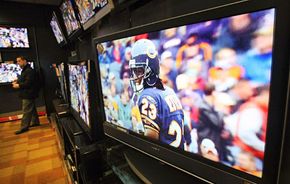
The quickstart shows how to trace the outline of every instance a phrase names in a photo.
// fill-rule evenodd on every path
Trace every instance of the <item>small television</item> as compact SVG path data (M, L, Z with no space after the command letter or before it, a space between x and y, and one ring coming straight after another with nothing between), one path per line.
M63 19L67 32L68 36L72 35L73 33L81 28L80 24L76 17L76 16L71 0L64 0L60 7L61 12Z
M65 37L62 31L58 21L55 12L53 12L52 17L50 22L50 26L51 26L53 32L58 44L64 44L66 41Z
M82 25L85 30L87 29L111 11L114 7L112 0L103 0L99 1L93 0L75 0L76 6L77 4L79 18Z
M277 52L273 49L276 13L274 7L258 4L260 9L227 8L223 8L196 13L173 19L123 31L118 33L95 39L97 56L97 65L101 87L99 91L104 125L105 134L148 155L209 183L274 183L277 177L278 166L274 164L279 157L279 151L273 148L281 143L281 135L283 124L283 116L280 122L275 121L279 113L274 110L275 103L283 103L286 99L285 94L280 101L272 100L277 91L271 88L279 83L279 71L274 66L286 66L277 59Z
M67 104L68 104L68 93L67 88L66 73L65 64L63 63L59 63L61 64L53 64L54 69L55 68L57 79L58 77L58 84L59 84L56 91L57 95L62 101L62 103Z
M93 92L97 90L96 87L96 77L95 63L90 60L81 60L79 61L70 61L68 64L68 77L69 83L68 81L69 97L70 111L73 116L82 128L87 134L90 140L95 141L103 139L104 134L103 133L103 129L102 124L96 121L98 115L96 114L97 104L96 96Z
M28 29L23 27L12 27L8 26L0 25L0 49L3 48L27 48L31 47L29 46Z
M4 84L6 83L10 83L17 79L21 74L22 69L18 66L20 65L15 64L14 61L5 61L7 62L0 63L0 83ZM34 69L33 62L28 62L29 65Z
M68 64L69 81L70 99L70 105L74 115L76 113L76 117L80 117L82 123L83 123L88 127L90 127L90 123L89 104L89 88L88 84L89 72L89 66L87 61L85 61L75 64Z

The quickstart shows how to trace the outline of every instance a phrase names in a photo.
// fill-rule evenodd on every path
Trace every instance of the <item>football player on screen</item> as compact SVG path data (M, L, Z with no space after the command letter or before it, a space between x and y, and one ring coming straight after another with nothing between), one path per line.
M134 43L131 53L132 55L132 59L129 63L130 73L130 81L134 94L133 99L137 94L137 103L141 116L145 132L144 131L145 136L158 140L166 144L183 149L184 149L184 124L183 126L184 116L182 106L176 94L171 88L163 86L161 79L159 77L159 62L158 53L153 42L147 39L141 39Z

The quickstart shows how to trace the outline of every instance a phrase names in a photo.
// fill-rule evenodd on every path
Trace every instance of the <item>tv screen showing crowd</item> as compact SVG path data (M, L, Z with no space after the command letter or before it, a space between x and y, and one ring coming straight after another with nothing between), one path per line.
M53 31L55 37L58 43L63 43L61 42L65 41L64 35L63 34L58 23L57 18L54 13L50 22L51 27Z
M69 73L69 80L70 98L71 106L79 115L86 124L90 127L89 114L89 99L88 94L89 96L88 89L88 69L84 62L78 65L68 65Z
M108 4L108 0L75 0L75 2L78 8L80 20L80 21L83 25L85 23L98 12L105 6Z
M0 26L0 48L29 48L28 33L28 32L27 28L20 28L4 26Z
M22 69L16 64L12 61L8 62L0 63L0 83L9 83L15 81L21 74ZM32 68L33 68L33 62L28 62Z
M72 4L70 0L65 0L61 6L60 7L60 11L61 9L63 19L68 35L71 35L72 33L80 28L81 28L79 23L74 12L74 10Z
M253 12L225 18L181 26L104 42L96 45L98 56L106 121L151 139L203 157L258 177L262 176L266 137L270 81L271 77L272 54L274 23L274 9Z

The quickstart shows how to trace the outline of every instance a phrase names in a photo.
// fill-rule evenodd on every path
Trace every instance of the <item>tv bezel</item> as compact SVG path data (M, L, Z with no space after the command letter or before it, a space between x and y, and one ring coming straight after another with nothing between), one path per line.
M51 28L52 31L57 43L58 43L58 45L62 46L66 44L67 44L67 40L63 30L61 26L60 27L60 23L57 16L55 11L53 11L53 14L52 12L49 24ZM56 38L55 34L52 29L52 26L50 24L52 20L53 16L55 16L57 23L62 34L64 38L65 39L61 42L59 44Z
M83 23L82 24L80 20L80 23L85 31L86 30L88 29L102 18L111 12L111 11L114 7L114 4L112 0L108 0L108 4L103 7L91 17L85 22ZM80 16L79 9L77 5L76 6L78 12L77 13L80 18Z
M164 162L185 172L199 178L215 183L260 183L271 184L277 181L279 169L281 162L281 144L283 140L283 128L286 123L285 116L285 110L278 107L286 107L286 101L288 84L289 66L285 60L289 59L287 47L283 48L281 44L287 45L285 38L279 35L287 34L280 28L283 26L282 13L278 11L283 8L283 4L272 1L263 2L253 1L245 1L245 2L214 8L164 20L129 29L95 38L94 41L95 46L97 44L140 34L163 30L168 28L197 23L209 20L213 20L228 17L245 13L252 13L257 11L275 8L275 23L272 62L270 90L270 96L267 134L264 163L263 174L261 178L243 172L213 161L203 158L198 155L188 153L146 138L135 133L119 127L108 122L106 122L102 90L98 88L100 107L105 134L110 137L130 146L135 149ZM97 60L96 65L98 73L98 85L101 86L99 62ZM99 55L96 51L96 57Z
M4 51L11 50L15 51L20 50L27 50L31 49L32 45L30 44L32 43L30 38L31 38L32 35L29 35L33 33L32 32L34 31L30 30L32 28L28 25L12 24L0 24L0 26L8 27L13 28L26 28L27 30L27 35L29 47L20 47L12 48L14 47L9 47L3 48L5 47L0 47L0 51Z

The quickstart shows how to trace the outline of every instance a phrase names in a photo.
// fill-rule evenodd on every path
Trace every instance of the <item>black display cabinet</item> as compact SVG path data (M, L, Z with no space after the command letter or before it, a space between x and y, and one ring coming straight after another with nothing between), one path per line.
M57 136L59 148L65 164L71 183L80 184L84 184L99 183L99 180L103 173L102 171L103 169L102 151L98 143L91 141L88 136L86 132L82 129L74 118L70 114L67 106L63 105L60 100L54 100L53 102L55 110L55 114L53 117L55 124L55 128Z

